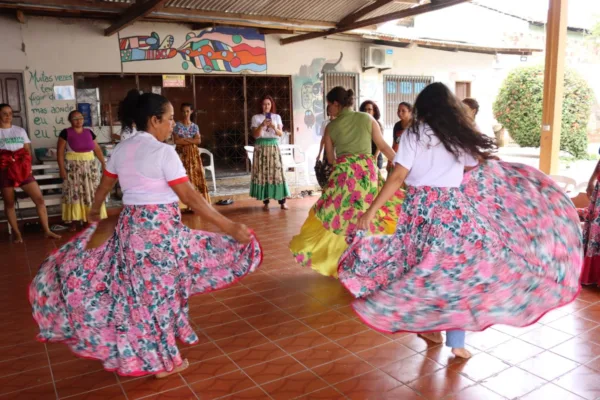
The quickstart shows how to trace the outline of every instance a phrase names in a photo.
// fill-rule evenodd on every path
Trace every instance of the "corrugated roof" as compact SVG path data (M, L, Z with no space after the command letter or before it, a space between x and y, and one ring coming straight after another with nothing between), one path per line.
M236 14L252 15L282 19L317 21L334 23L339 21L350 13L374 2L374 0L171 0L166 4L166 8L180 8L201 11ZM393 2L367 15L366 17L374 17L409 8L416 5L411 3Z
M367 30L356 30L349 33L361 37L364 39L378 40L392 43L394 42L406 44L414 44L419 46L451 51L459 51L494 54L512 54L529 55L535 52L540 52L544 49L508 47L499 46L496 44L461 42L447 40L415 37L410 37L410 35L396 35L389 33L374 32Z

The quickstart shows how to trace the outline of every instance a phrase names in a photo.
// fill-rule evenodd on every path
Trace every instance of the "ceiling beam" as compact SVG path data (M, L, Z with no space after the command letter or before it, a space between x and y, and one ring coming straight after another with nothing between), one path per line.
M342 26L350 24L364 17L370 13L386 5L397 0L378 0L366 6L359 9L352 13L348 15L338 22L337 26Z
M105 36L110 36L117 32L134 23L134 22L143 18L154 11L161 8L166 4L168 0L148 0L141 2L137 2L133 5L129 7L117 21L105 30Z
M435 11L466 2L471 0L438 0L433 3L425 4L411 8L359 21L356 21L350 24L330 29L326 31L318 32L313 32L281 39L280 43L284 45L314 39L365 27L376 24L380 24L394 20L401 19Z

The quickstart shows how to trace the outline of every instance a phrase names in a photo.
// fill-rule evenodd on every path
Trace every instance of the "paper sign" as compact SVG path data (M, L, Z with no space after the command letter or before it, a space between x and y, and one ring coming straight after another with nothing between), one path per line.
M185 75L163 75L163 87L181 87L181 88L185 87Z
M152 86L152 93L160 95L162 94L162 87L160 86Z
M75 93L74 86L70 85L72 86L54 86L54 96L56 100L75 100Z

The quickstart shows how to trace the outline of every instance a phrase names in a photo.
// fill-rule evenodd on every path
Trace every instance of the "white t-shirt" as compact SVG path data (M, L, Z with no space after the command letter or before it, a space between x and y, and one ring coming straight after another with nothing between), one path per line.
M408 186L420 187L424 186L437 187L459 187L463 179L465 167L472 167L478 165L478 161L469 155L463 154L457 159L452 153L447 150L429 126L423 123L419 127L419 137L408 129L400 138L399 149L394 159L394 163L402 165L410 171L405 181Z
M123 192L123 204L128 205L168 204L180 201L171 187L189 180L181 160L172 146L160 142L147 132L137 131L136 135L120 143L113 152L106 167L105 174L110 177L118 178Z
M18 126L12 126L7 129L0 129L0 150L4 150L15 151L22 149L24 145L31 142L25 130Z
M269 127L263 127L261 131L259 138L279 138L276 133L275 130ZM252 117L251 124L251 128L254 129L260 126L267 117L263 114L257 114ZM271 113L271 120L279 129L283 129L283 125L281 117L277 114Z

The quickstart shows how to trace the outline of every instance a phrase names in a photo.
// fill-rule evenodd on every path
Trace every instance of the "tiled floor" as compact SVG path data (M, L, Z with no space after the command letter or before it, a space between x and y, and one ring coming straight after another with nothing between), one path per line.
M585 289L578 300L569 306L551 313L536 325L523 329L500 326L467 336L468 347L476 355L467 362L454 359L446 347L429 344L411 334L388 336L376 333L357 321L349 306L351 299L335 280L326 278L295 265L287 249L288 240L298 231L314 198L290 201L291 210L282 213L274 204L270 213L262 212L258 202L239 202L233 207L220 208L228 215L253 227L261 239L266 259L260 270L230 289L192 298L190 313L201 339L197 346L180 346L191 364L187 371L164 380L149 378L122 378L104 371L98 362L76 359L63 344L44 345L35 341L36 332L26 294L27 286L47 252L59 245L36 234L26 235L26 245L10 245L6 234L1 238L0 275L0 398L39 399L218 399L424 399L485 400L522 398L528 400L600 399L600 290ZM110 218L95 239L98 244L111 232L116 218ZM190 226L201 227L199 221L186 216Z

